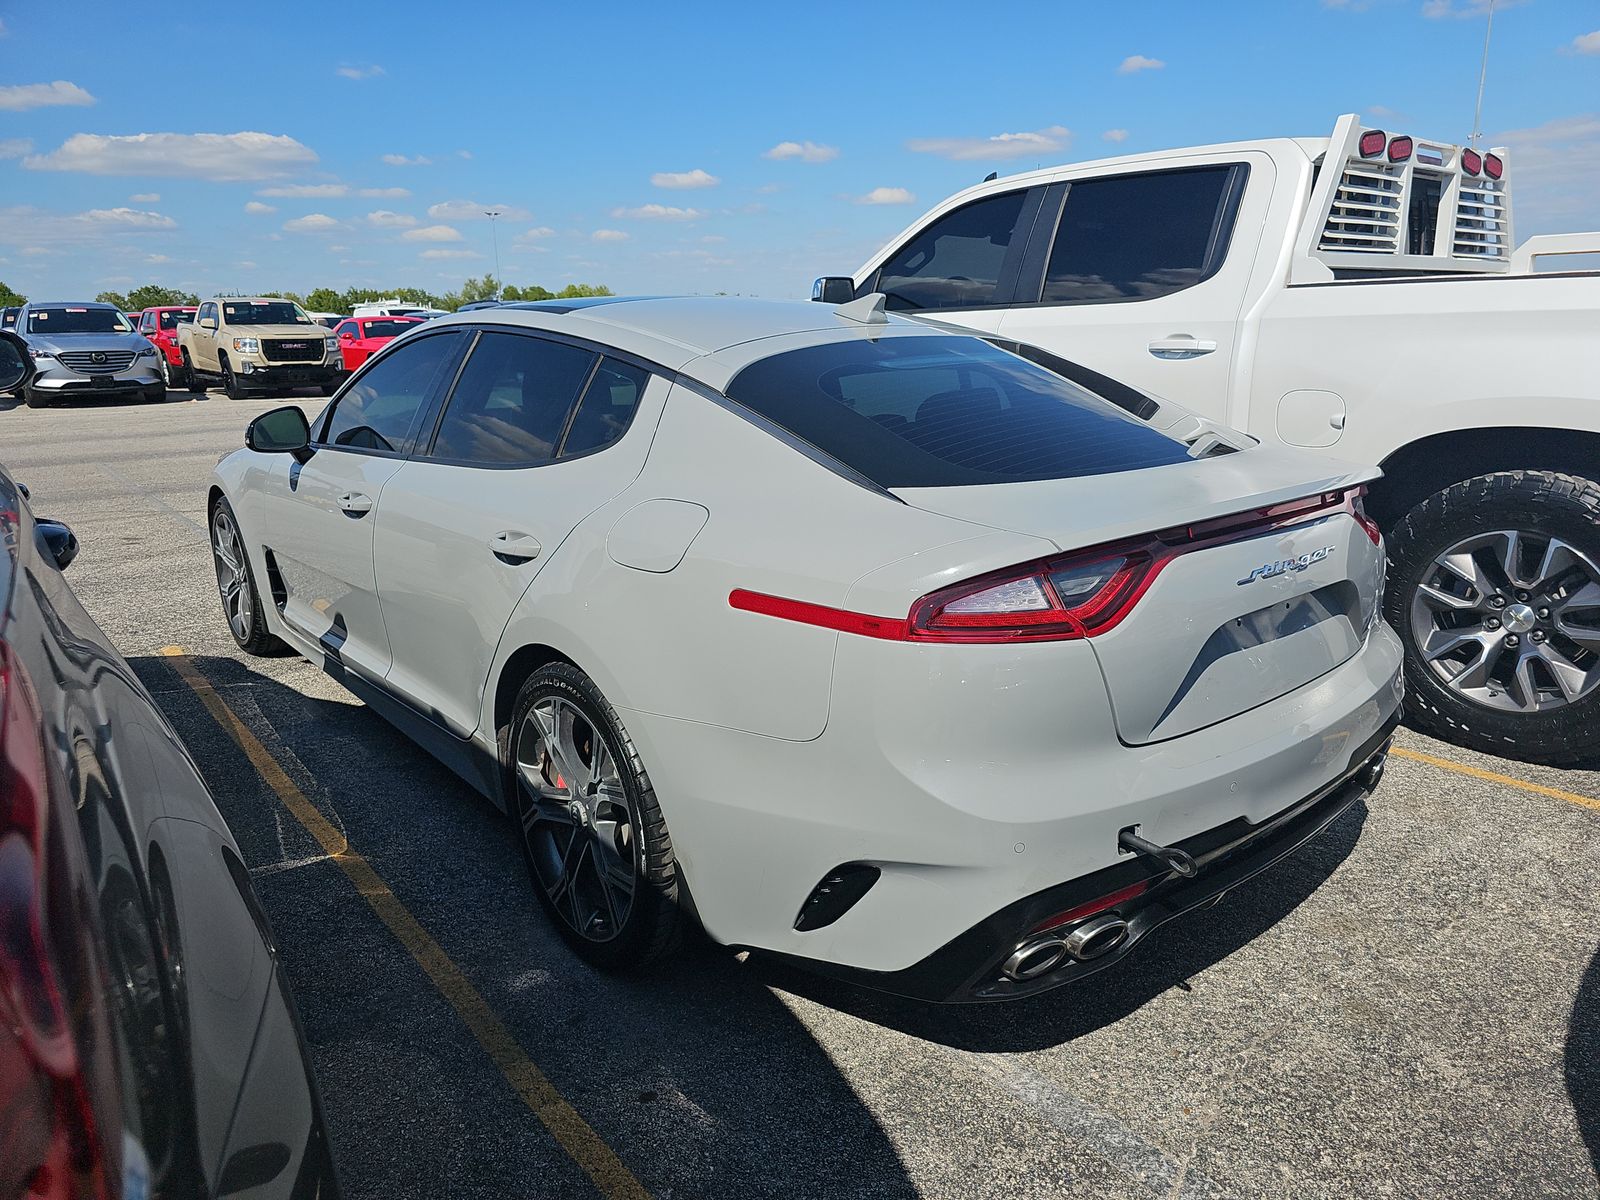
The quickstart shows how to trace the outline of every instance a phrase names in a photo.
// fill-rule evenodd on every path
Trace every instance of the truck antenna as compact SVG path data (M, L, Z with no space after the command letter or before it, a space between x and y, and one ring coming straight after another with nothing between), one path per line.
M1476 101L1473 130L1470 136L1470 144L1475 150L1482 136L1481 115L1492 29L1493 18L1497 0L1489 0L1488 14Z

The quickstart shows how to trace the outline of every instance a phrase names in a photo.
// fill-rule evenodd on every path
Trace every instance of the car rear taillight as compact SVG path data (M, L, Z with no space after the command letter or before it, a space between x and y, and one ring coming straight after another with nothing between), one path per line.
M1495 180L1502 179L1504 164L1500 157L1492 153L1485 156L1483 164L1484 174Z
M1391 139L1388 146L1388 158L1391 163L1398 163L1408 160L1413 153L1414 141L1410 136L1401 135Z
M107 1195L105 1164L86 1077L52 955L45 908L45 890L50 878L45 854L48 797L40 710L35 694L12 649L0 641L0 1191L13 1187L18 1195L32 1198L101 1197Z
M1462 170L1467 174L1475 176L1481 172L1483 164L1482 156L1477 151L1470 149L1463 149L1461 159Z
M1363 133L1359 140L1358 147L1360 155L1367 158L1376 157L1382 153L1387 143L1387 136L1382 130L1370 130Z
M1084 638L1111 629L1128 614L1168 558L1160 544L1152 541L1120 544L1027 565L946 588L922 598L913 608L908 623L908 640L955 642L1001 642Z
M1375 546L1382 546L1382 532L1377 522L1365 512L1364 499L1367 489L1364 485L1350 490L1345 494L1347 507L1350 514L1362 528Z

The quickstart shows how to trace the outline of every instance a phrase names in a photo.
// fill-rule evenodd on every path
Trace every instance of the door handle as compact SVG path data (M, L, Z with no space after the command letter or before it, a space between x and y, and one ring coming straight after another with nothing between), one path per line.
M358 492L346 492L337 499L341 509L348 514L359 517L371 511L373 507L373 502L370 497Z
M1179 360L1197 357L1214 352L1217 348L1216 340L1198 339L1190 335L1173 335L1168 337L1151 341L1147 348L1152 355L1158 358Z
M487 543L489 548L499 560L509 565L520 565L538 557L542 550L541 544L531 535L517 531L502 531L492 536Z

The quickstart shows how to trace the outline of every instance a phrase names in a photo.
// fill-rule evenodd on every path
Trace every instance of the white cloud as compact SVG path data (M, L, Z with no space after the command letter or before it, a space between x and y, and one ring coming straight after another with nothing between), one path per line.
M719 177L710 174L702 169L696 169L685 172L659 172L652 174L650 180L653 186L665 189L696 189L716 186L721 182Z
M50 83L0 86L0 111L26 111L44 107L93 105L97 101L91 94L76 84L61 79Z
M1103 140L1113 143L1121 143L1126 141L1129 135L1129 131L1124 128L1113 128L1103 132L1102 136Z
M865 194L855 198L854 203L865 205L899 205L916 203L914 194L902 187L877 187Z
M1578 54L1589 55L1600 55L1600 29L1595 31L1579 35L1573 39L1570 48Z
M407 230L402 236L403 240L413 242L458 242L463 240L461 233L451 226L441 224Z
M386 164L397 167L420 166L431 165L432 160L425 156L419 155L410 157L400 154L382 154L381 161Z
M774 160L797 160L807 163L822 163L837 158L839 152L836 147L812 142L808 140L801 142L789 141L781 142L765 152L762 157Z
M380 188L370 187L358 189L356 195L365 198L405 198L411 195L410 190L403 187L388 187Z
M554 236L556 231L552 228L547 226L531 227L519 235L513 240L523 243L540 240Z
M484 257L479 253L469 249L456 249L434 248L422 251L420 258L428 260L466 259L478 259Z
M144 260L145 264L154 265L168 264L174 261L171 257L163 254L154 254L146 256Z
M107 236L122 233L142 234L170 230L178 225L173 219L163 214L124 207L92 210L72 214L52 212L29 206L0 207L0 244L23 247L22 254L49 253L48 245L58 243L95 243L102 247L108 245Z
M458 157L464 160L470 160L474 157L472 151L465 149L461 149L456 152Z
M914 152L935 154L954 160L993 160L1055 153L1064 149L1072 138L1071 130L1058 125L1035 131L1004 133L985 138L956 137L910 139L906 147Z
M662 220L698 220L708 215L705 211L692 208L683 208L652 203L630 208L619 207L612 210L611 214L614 218L627 219Z
M297 233L325 233L339 226L339 222L331 216L320 213L314 213L286 221L282 227L286 232Z
M10 138L8 139L0 139L0 160L6 160L24 157L33 151L33 142L26 138Z
M148 192L134 194L129 197L130 203L160 203L161 197L159 193Z
M0 37L6 36L9 32L3 20L0 20Z
M258 265L256 262L248 260L244 260L237 263L236 266L241 269L255 269Z
M726 242L727 238L721 235L708 234L703 236L699 239L701 243L708 244L718 244Z
M264 215L274 213L278 211L276 206L271 205L256 201L249 201L244 206L244 213L251 215Z
M1162 70L1167 65L1163 60L1136 54L1129 56L1122 61L1118 68L1118 74L1133 74L1148 70Z
M1516 179L1518 235L1561 231L1566 228L1600 228L1600 113L1555 119L1540 126L1494 134L1488 144L1512 148L1507 172Z
M402 214L386 210L377 210L368 213L366 219L372 225L383 228L407 228L417 225L417 218L406 214Z
M281 185L259 189L256 194L262 196L282 198L339 198L347 195L349 191L348 185L339 183L296 185Z
M596 229L591 236L595 242L621 242L629 239L630 235L623 231L608 229Z
M336 74L347 79L360 81L386 75L384 68L375 64L365 65L343 65L337 68Z
M1430 19L1453 18L1461 19L1485 16L1493 6L1501 10L1529 3L1531 0L1425 0L1422 9L1422 15Z
M54 152L27 157L22 164L29 169L109 175L163 176L224 181L250 181L282 175L316 162L317 154L290 136L247 131L230 134L145 133L121 137L76 133Z
M478 220L486 219L486 212L494 211L501 218L514 221L531 220L533 213L519 206L502 203L496 204L484 204L473 200L459 199L442 202L428 207L428 215L436 220L447 221Z

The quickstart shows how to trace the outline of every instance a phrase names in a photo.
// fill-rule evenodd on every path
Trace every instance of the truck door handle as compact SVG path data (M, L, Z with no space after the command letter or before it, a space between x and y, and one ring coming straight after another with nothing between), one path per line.
M541 544L531 535L518 531L508 531L497 532L488 541L488 547L498 560L508 565L517 566L537 558L542 550Z
M1175 335L1152 341L1147 346L1150 353L1157 358L1178 360L1197 357L1214 352L1217 348L1217 343L1213 340L1196 338L1191 335Z
M373 502L370 497L358 492L346 492L338 498L339 507L349 515L360 517L371 511L373 507Z

